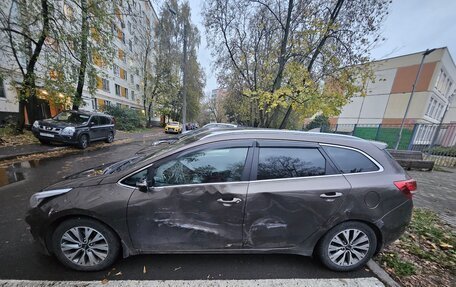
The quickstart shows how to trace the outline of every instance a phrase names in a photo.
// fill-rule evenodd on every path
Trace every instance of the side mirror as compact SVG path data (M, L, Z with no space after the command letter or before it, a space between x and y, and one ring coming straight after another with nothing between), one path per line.
M94 126L95 124L95 122L91 122L90 121L89 126Z
M147 192L149 191L149 187L147 181L148 180L142 180L144 181L140 181L136 183L136 187L137 187L139 191L143 192Z

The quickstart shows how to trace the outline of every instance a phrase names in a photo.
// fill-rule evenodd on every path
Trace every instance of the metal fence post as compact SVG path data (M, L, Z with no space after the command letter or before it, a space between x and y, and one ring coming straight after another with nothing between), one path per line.
M379 133L381 129L382 124L379 124L377 128L376 134L375 137L376 142L378 139Z
M356 132L357 124L354 124L354 127L352 132L352 136L355 136Z
M412 135L409 142L407 149L408 150L412 150L413 148L413 144L415 140L415 138L418 128L419 124L415 123L412 131Z

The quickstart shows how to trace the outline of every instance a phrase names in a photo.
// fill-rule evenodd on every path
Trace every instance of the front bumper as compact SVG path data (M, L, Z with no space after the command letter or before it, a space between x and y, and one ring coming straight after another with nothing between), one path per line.
M165 128L165 132L170 133L180 133L180 129L174 128Z
M49 223L45 214L40 208L33 208L28 211L25 220L30 227L30 231L34 239L34 243L37 249L41 253L46 255L50 255L51 253L47 245L48 236L50 235L48 232Z
M61 135L57 133L51 133L43 131L38 130L40 129L33 128L32 131L35 137L41 140L45 140L48 141L65 143L70 144L77 144L78 142L78 135L79 134L75 133L71 136ZM53 136L44 136L41 134L48 134Z

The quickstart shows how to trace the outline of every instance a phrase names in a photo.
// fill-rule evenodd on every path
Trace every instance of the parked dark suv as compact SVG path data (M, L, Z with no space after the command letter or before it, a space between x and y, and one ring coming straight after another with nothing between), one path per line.
M64 265L77 270L99 270L109 267L121 253L123 257L148 253L288 253L317 257L331 270L347 271L359 268L384 246L398 238L410 221L413 207L412 195L416 189L416 184L387 152L385 144L348 136L287 131L243 129L237 130L209 131L182 138L170 145L159 145L147 156L138 156L76 174L33 195L30 200L31 207L26 218L34 237L47 253L53 253Z
M61 142L76 145L83 149L87 147L91 141L104 140L110 144L114 139L115 133L115 128L114 119L110 116L105 114L85 111L64 111L50 119L41 120L33 122L32 131L36 138L37 137L42 144L48 144L51 142Z

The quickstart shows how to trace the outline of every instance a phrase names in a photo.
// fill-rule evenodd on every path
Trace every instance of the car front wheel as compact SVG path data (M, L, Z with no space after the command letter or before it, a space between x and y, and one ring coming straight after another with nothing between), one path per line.
M78 144L79 148L84 149L88 147L89 143L89 137L85 134L84 134L80 136Z
M358 269L367 263L367 262L373 255L377 246L377 240L375 232L366 224L359 222L345 222L336 226L327 232L322 239L317 247L316 253L322 263L328 268L335 271L350 271Z
M61 263L70 268L81 271L97 271L107 268L113 264L118 257L120 248L119 242L115 234L107 227L98 221L82 218L75 218L62 222L56 229L53 234L52 238L53 252Z
M114 139L114 135L113 132L109 132L109 133L106 139L106 143L112 143Z

